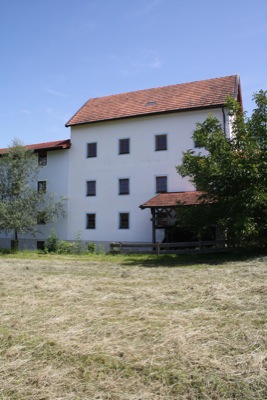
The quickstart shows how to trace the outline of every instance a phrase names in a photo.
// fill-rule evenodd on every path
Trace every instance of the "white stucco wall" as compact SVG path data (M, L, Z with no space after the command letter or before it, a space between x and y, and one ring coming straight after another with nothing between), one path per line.
M57 194L56 198L63 196L63 197L68 199L69 177L69 169L70 161L69 163L70 150L55 150L47 152L47 165L41 168L39 174L38 181L46 181L47 185L47 191ZM67 239L67 232L68 218L64 218L60 217L56 222L43 225L37 225L38 232L35 237L28 234L19 234L20 248L31 248L36 249L36 244L37 240L44 241L50 233L51 229L55 229L59 237L63 239ZM13 237L13 233L6 235L4 233L0 233L0 248L10 247L10 241ZM68 200L65 202L67 214L68 212ZM37 181L36 183L36 191L37 189Z
M63 150L55 150L47 152L47 165L43 167L40 171L38 179L40 181L46 181L47 185L47 191L55 193L57 198L62 196L67 199L64 203L68 215L69 179L70 151L70 149L65 149ZM53 228L60 238L67 241L67 233L68 217L64 218L60 217L56 222L43 225L38 225L38 230L41 231L37 233L36 238L38 240L45 240L50 233Z
M141 210L139 206L156 195L155 176L167 175L168 179L168 192L194 190L192 186L187 179L182 179L177 173L175 168L181 161L182 152L193 147L192 136L196 122L203 122L210 111L223 123L222 109L213 109L176 113L164 115L135 118L122 120L89 124L73 127L71 131L71 153L69 183L68 239L75 239L77 232L81 233L82 239L89 241L151 241L152 235L152 228L150 210ZM168 151L155 151L155 135L164 133L168 134ZM130 178L130 195L118 195L118 178ZM130 229L118 229L120 212L130 212ZM130 154L118 155L119 139L130 138ZM86 180L96 180L96 197L86 197ZM96 213L96 229L86 229L86 213ZM97 142L97 158L87 158L87 143Z

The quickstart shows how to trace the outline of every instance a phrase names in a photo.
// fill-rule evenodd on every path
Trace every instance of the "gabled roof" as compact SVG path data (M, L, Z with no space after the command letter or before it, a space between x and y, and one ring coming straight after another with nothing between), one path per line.
M211 108L225 105L226 100L229 95L237 99L242 103L239 78L238 74L224 77L185 83L131 92L89 99L66 124L67 127L77 125L95 122L125 118L147 115L189 110L203 108Z
M186 192L179 192L161 193L157 195L140 206L141 209L149 208L170 207L176 207L178 203L180 203L184 205L194 205L199 204L203 201L201 197L204 193L200 191L190 191Z
M54 150L69 149L71 145L70 139L66 139L68 140L61 140L49 142L41 143L26 145L24 146L28 149L36 151L34 152L41 151L49 151ZM6 148L2 148L4 149L0 149L0 154L4 154L8 149Z

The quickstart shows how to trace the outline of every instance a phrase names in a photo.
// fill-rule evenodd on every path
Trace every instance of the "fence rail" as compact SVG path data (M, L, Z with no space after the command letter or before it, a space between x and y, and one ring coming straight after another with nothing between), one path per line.
M219 240L215 241L198 241L188 242L166 243L159 243L131 242L110 242L110 252L114 253L118 253L129 252L134 250L138 252L149 252L156 253L157 255L168 250L169 254L171 252L187 253L196 252L214 252L225 251L229 250L225 245L225 241Z

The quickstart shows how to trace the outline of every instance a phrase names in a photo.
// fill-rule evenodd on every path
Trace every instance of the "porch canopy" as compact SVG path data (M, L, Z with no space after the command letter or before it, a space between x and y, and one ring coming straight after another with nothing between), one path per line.
M152 223L152 240L154 244L156 241L156 229L163 229L167 230L174 226L176 219L176 213L177 207L182 206L188 206L200 204L202 201L203 203L202 197L204 193L200 191L188 191L186 192L173 192L161 193L152 198L140 206L141 210L142 209L150 208L152 217L151 219Z

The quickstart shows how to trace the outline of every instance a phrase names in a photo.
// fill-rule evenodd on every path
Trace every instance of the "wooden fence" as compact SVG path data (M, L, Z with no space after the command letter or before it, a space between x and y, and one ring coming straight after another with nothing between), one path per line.
M201 253L224 252L229 250L225 245L225 241L196 241L192 242L188 242L166 243L148 243L140 242L142 243L134 242L110 242L110 252L113 253L137 252L148 253L155 253L158 255L161 253L190 253L197 252Z

